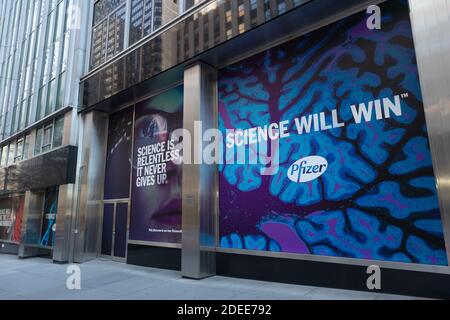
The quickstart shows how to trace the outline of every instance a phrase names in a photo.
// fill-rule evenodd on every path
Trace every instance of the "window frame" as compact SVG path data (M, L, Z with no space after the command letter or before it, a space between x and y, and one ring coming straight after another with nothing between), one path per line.
M56 129L55 131L57 121L62 120L62 129L61 131L64 135L64 121L65 115L60 116L56 117L50 121L36 128L35 143L34 149L33 151L33 155L36 156L49 152L55 149L63 146L63 144L59 145L60 146L55 146L55 135ZM45 141L46 133L47 130L51 130L50 137L50 141ZM40 145L38 147L38 132L41 131Z
M54 121L51 122L46 124L41 128L43 128L43 132L41 144L41 149L40 147L41 153L40 151L41 154L52 150L53 142L54 125ZM50 130L49 141L47 142L45 141L46 137L46 133ZM44 151L45 148L49 148L45 150Z
M14 160L14 164L23 160L24 151L25 139L25 135L23 135L16 139L15 153ZM19 151L21 151L20 155L19 156ZM19 146L21 142L21 146L19 148Z

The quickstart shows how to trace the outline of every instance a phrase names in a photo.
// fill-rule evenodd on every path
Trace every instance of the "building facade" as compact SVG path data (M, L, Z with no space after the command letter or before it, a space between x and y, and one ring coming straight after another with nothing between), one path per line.
M331 0L216 0L194 1L167 0L98 0L79 3L85 22L76 32L82 40L73 42L75 70L66 82L71 93L65 114L59 109L57 90L52 101L53 79L61 79L62 63L53 74L49 63L47 76L36 75L40 80L32 94L15 96L12 73L22 77L15 62L0 72L9 80L0 88L9 94L2 108L2 131L19 133L5 137L5 208L20 208L20 196L25 197L22 229L38 231L33 222L40 193L45 213L56 193L55 186L70 185L71 207L66 200L59 200L56 221L64 211L64 227L56 226L55 244L64 247L54 261L82 262L101 257L133 264L179 270L182 276L197 279L218 275L366 290L367 266L376 265L383 269L383 290L396 293L449 297L450 270L448 262L450 244L448 135L449 65L448 38L442 30L450 30L449 3L444 0L335 1ZM71 181L46 186L49 195L42 198L42 188L9 188L11 177L22 178L17 150L25 150L28 129L21 129L21 118L34 120L30 132L44 156L49 150L47 123L58 133L62 114L66 133L66 122L73 124L71 139L59 145L58 134L52 133L55 149L76 145L77 160ZM17 58L2 47L1 62ZM6 31L7 43L21 42ZM31 95L28 105L20 99Z
M1 97L0 144L1 148L0 165L0 200L2 213L1 252L18 252L20 257L25 257L43 254L50 255L57 261L67 261L65 246L69 243L69 231L66 226L73 212L73 201L77 152L77 126L79 93L78 82L84 70L87 38L87 28L82 16L87 14L88 5L83 8L83 1L61 0L12 1L6 0L0 2L0 77Z

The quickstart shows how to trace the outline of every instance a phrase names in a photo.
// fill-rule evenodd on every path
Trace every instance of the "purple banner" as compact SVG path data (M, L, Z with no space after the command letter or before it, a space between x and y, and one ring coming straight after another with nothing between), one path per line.
M181 191L182 167L173 163L179 156L174 148L175 142L170 140L171 133L175 130L183 127L183 87L179 86L140 103L136 105L135 116L133 160L133 177L131 201L132 205L131 211L130 240L146 241L170 243L181 243Z

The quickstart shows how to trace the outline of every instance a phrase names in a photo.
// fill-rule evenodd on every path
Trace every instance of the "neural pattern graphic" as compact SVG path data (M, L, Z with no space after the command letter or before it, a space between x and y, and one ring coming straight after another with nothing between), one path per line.
M221 247L321 255L439 265L448 265L430 152L411 29L406 1L393 0L382 4L382 29L373 31L366 27L366 13L358 14L221 70L219 78L219 95L220 127L223 132L227 129L248 129L337 108L340 120L348 121L352 116L349 106L360 103L405 93L409 94L402 107L403 116L360 124L353 123L333 130L300 135L292 127L292 135L280 142L280 168L276 176L260 176L261 165L223 165L220 169L220 225ZM295 183L288 179L287 171L293 162L311 155L321 155L329 161L329 169L322 177L308 183Z

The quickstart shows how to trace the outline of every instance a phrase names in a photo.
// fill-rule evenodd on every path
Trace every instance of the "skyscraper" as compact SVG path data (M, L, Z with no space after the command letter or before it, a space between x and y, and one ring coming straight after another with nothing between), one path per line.
M13 231L3 237L0 241L6 241L7 245L5 250L16 250L19 245L21 257L41 251L54 255L55 260L68 260L61 256L61 247L66 240L64 214L57 216L58 211L71 208L75 172L77 137L78 82L83 71L87 38L86 17L89 7L87 2L74 0L1 0L0 5L0 178L0 208L9 212L9 217L4 216ZM33 208L38 208L32 217ZM54 231L58 229L58 237Z

